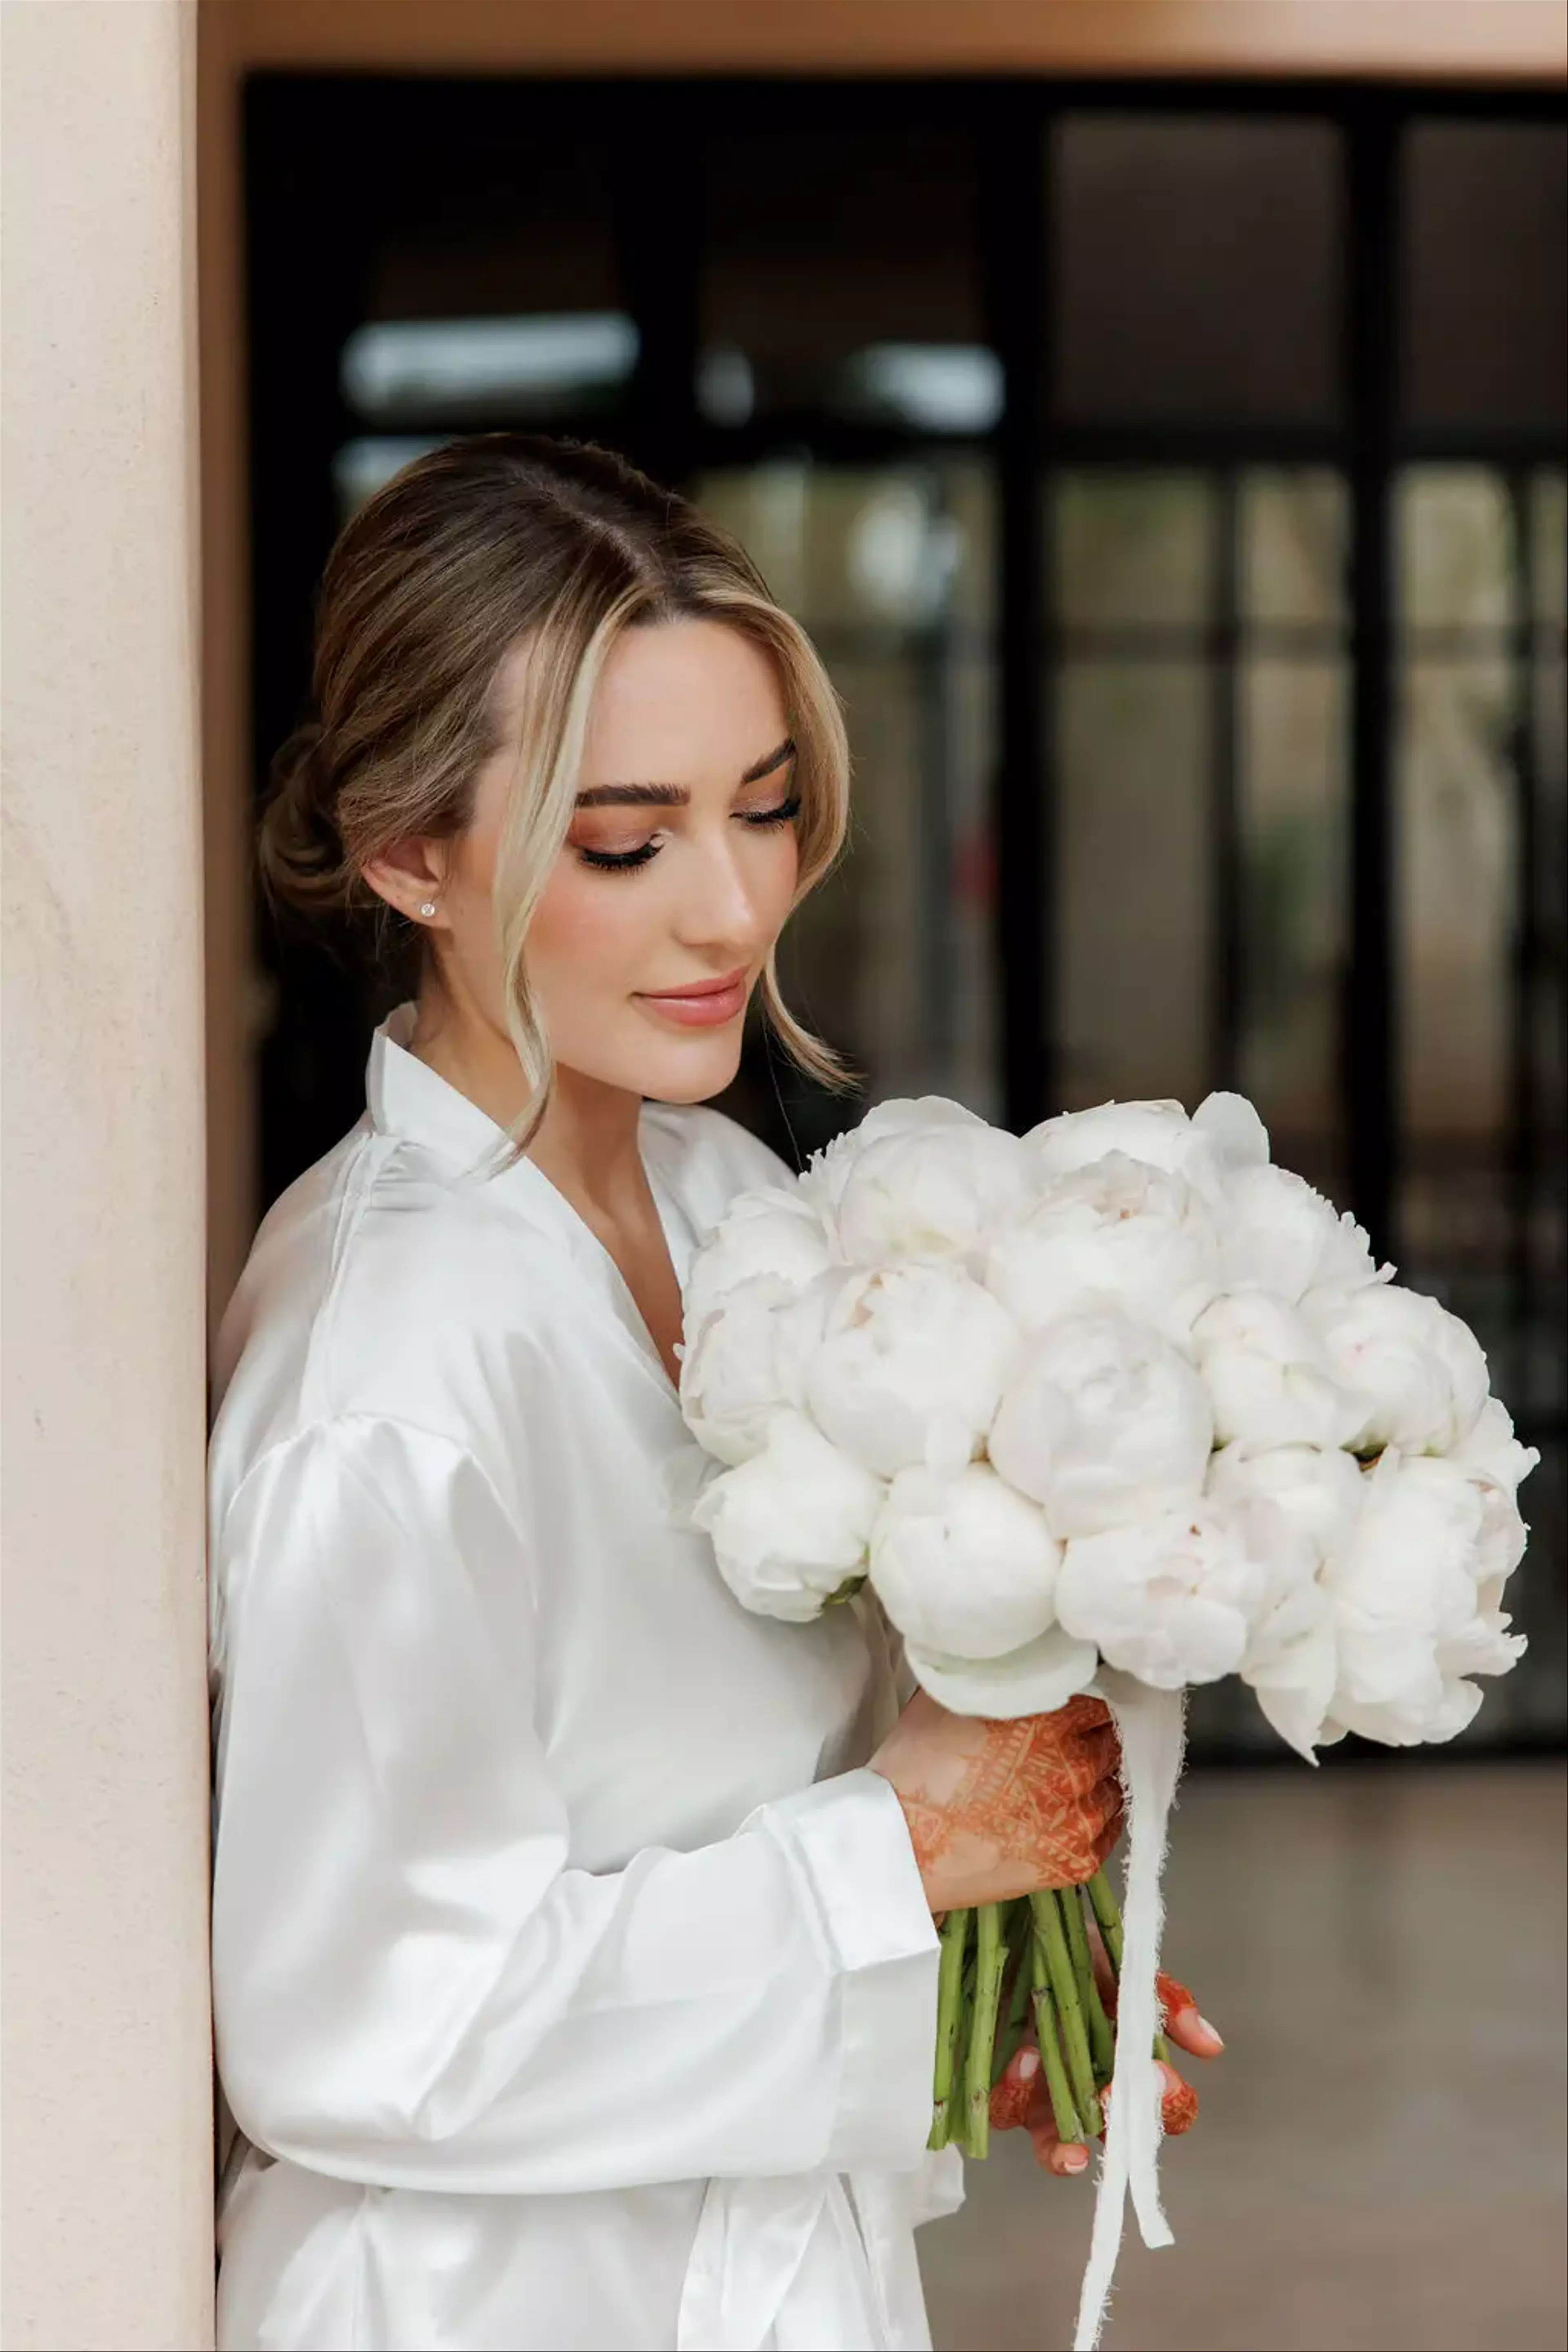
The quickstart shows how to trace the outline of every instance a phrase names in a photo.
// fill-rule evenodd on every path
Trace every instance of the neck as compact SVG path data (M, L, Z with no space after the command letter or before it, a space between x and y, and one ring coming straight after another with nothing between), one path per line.
M558 1064L547 1110L527 1149L527 1155L574 1204L612 1222L640 1205L647 1193L638 1145L640 1096ZM422 993L408 1049L502 1128L510 1128L527 1108L527 1090L515 1048L506 1029L477 1011L458 1011L447 998Z
M647 1198L647 1183L639 1151L638 1130L642 1097L557 1065L548 1109L528 1148L528 1156L570 1201L612 1224L637 1213Z

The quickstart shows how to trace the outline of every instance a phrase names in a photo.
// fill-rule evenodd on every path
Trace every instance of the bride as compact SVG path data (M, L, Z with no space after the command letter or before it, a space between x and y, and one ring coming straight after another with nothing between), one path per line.
M211 1463L216 1839L213 1937L219 2068L234 2130L220 2211L219 2345L228 2347L879 2347L927 2343L911 2230L958 2200L955 2156L926 2157L940 1912L1091 1874L1120 1824L1112 1730L1089 1702L1017 1728L952 1717L919 1695L900 1715L886 1628L859 1602L800 1629L742 1612L668 1503L662 1474L684 1438L677 1391L682 1273L735 1192L784 1172L755 1139L703 1104L732 1077L752 995L800 1064L826 1076L833 1063L778 1000L774 941L842 844L848 765L835 698L813 650L731 541L605 452L492 435L417 459L351 520L328 563L320 608L313 720L285 749L259 847L273 898L307 915L352 916L406 974L407 998L371 1044L363 1117L270 1211L223 1326ZM1048 2169L1082 2166L1037 2107L1028 2117ZM1173 2023L1187 2048L1217 2046L1190 2011ZM1026 2105L1032 2050L1004 2090Z

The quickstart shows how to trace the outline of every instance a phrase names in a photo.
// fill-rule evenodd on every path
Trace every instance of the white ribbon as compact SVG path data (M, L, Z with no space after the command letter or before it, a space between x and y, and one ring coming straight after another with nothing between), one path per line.
M1091 2238L1075 2335L1075 2352L1096 2352L1119 2254L1129 2189L1144 2244L1153 2249L1173 2242L1159 2200L1158 2156L1162 2134L1163 2083L1152 2049L1159 2023L1156 1983L1163 1918L1161 1883L1170 1814L1181 1772L1184 1733L1184 1694L1160 1691L1104 1668L1096 1681L1116 1721L1121 1747L1121 1776L1128 1811L1128 1843L1123 1909L1124 1940L1119 1987L1114 2071Z

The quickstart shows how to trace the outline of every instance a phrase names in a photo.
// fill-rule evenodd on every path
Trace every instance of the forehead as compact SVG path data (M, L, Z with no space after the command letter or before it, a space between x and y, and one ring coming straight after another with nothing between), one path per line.
M776 663L769 651L738 631L711 621L684 620L630 628L617 640L606 659L590 715L582 771L583 782L644 780L681 782L714 772L731 782L780 742L787 732L784 698Z

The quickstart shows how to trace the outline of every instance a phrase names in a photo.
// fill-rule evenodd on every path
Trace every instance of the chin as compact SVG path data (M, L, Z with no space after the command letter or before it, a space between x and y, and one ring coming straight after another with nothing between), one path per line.
M557 1066L574 1069L584 1077L628 1093L673 1105L699 1104L719 1095L732 1083L741 1064L742 1020L737 1019L721 1030L660 1033L645 1018L633 1014L631 1021L607 1025L595 1035L584 1034L578 1052L572 1038L563 1038L556 1055Z
M639 1091L652 1099L675 1105L700 1104L723 1092L735 1078L741 1061L740 1023L735 1024L735 1035L695 1037L642 1057L642 1074L637 1083Z

